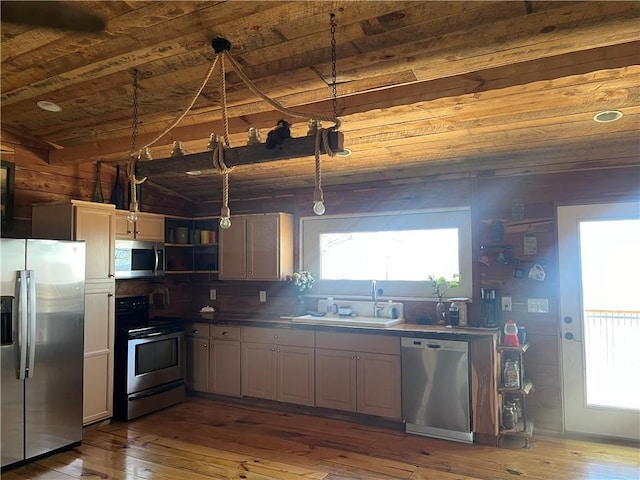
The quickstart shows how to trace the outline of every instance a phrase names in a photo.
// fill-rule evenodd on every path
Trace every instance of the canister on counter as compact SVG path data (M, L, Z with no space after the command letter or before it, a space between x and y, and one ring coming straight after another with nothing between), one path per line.
M518 329L518 337L519 343L520 345L524 345L527 341L527 332L525 327L523 326L519 326Z

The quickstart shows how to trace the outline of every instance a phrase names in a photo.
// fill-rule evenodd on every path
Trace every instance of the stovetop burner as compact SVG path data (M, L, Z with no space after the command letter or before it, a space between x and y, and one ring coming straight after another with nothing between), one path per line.
M183 327L181 324L167 320L161 320L149 319L149 299L145 296L134 296L130 297L121 297L116 299L116 311L115 315L117 335L128 339L143 338L181 331Z

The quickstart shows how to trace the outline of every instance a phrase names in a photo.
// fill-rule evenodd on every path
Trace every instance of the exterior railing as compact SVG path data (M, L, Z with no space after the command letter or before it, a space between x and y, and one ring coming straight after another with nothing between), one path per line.
M640 382L636 379L640 368L640 311L584 310L584 351L586 362L586 387L588 404L607 407L640 409Z

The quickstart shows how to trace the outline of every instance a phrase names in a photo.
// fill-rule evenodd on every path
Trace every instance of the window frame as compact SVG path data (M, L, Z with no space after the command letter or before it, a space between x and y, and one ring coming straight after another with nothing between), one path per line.
M455 207L449 208L414 210L399 212L382 212L359 214L347 214L307 217L301 217L299 227L299 264L301 269L308 270L315 274L316 280L309 296L318 297L334 296L334 298L347 297L354 299L371 299L371 280L323 280L319 278L320 260L319 235L325 233L350 232L356 231L411 230L429 228L457 228L459 232L459 258L460 272L450 272L460 274L460 286L445 293L445 298L458 297L472 298L472 236L470 207ZM437 301L428 281L388 281L376 279L378 288L384 289L380 298L399 300L426 300Z

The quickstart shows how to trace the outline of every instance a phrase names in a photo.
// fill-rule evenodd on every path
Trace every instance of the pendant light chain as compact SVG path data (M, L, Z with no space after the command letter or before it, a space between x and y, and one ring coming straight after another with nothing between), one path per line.
M133 75L133 107L132 126L132 130L131 153L135 152L136 141L138 133L138 122L139 124L138 107L139 92L138 77L139 71L135 68Z
M321 141L323 142L326 152L331 156L335 155L329 147L328 136L328 131L325 129L319 129L316 133L315 146L315 183L313 203L313 210L316 215L323 215L326 210L324 204L324 199L322 187L321 162L320 149L321 151ZM335 14L331 13L330 18L331 57L332 69L332 98L334 118L337 120L337 84L336 61L336 41L335 37L336 29ZM337 121L334 129L338 129L339 121Z
M331 28L330 32L331 36L331 51L332 73L332 97L334 119L338 117L337 110L337 76L336 65L337 61L336 52L336 41L335 37L336 29L335 14L331 13L330 16L330 22Z
M147 180L146 176L140 179L136 178L136 164L140 157L140 153L135 150L137 136L138 132L139 116L138 111L139 91L138 76L139 72L136 68L133 73L133 104L132 127L131 153L127 166L127 175L129 179L130 187L130 196L129 213L126 220L134 224L138 218L139 206L137 198L137 186Z

